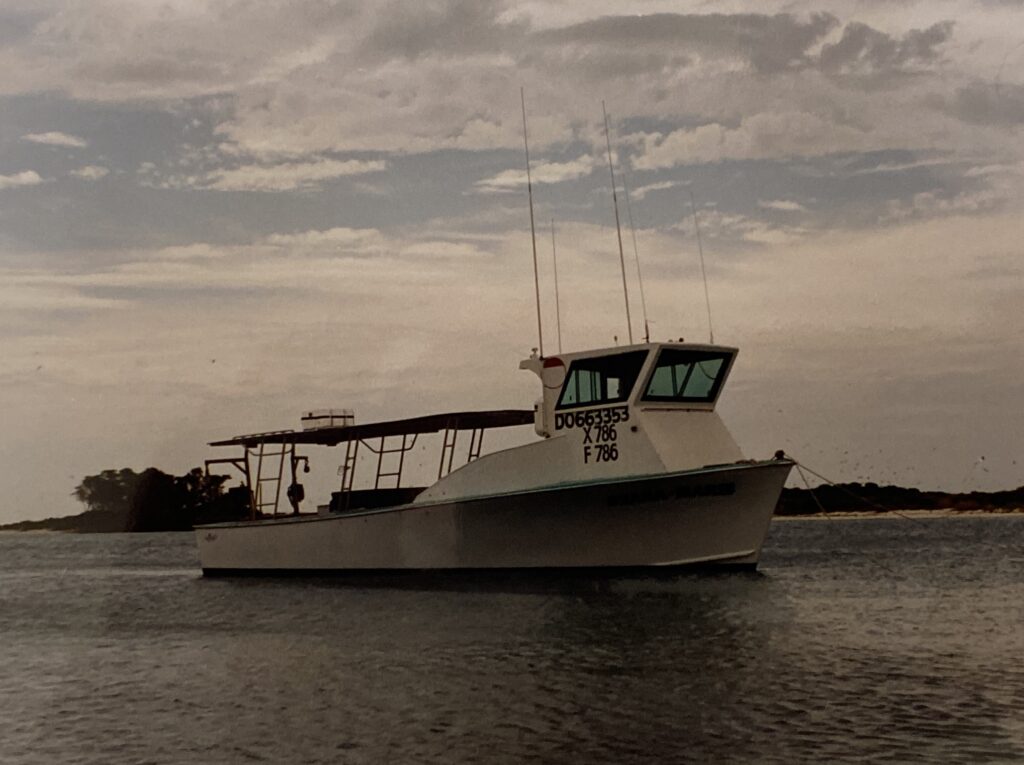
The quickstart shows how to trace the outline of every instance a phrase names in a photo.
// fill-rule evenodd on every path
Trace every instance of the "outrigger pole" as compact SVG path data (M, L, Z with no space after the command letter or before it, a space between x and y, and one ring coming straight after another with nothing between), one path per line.
M562 352L562 343L560 319L559 291L558 284L557 259L555 243L555 227L554 218L551 221L552 247L553 264L556 307L556 324L557 330L558 350L561 355Z
M712 345L714 343L709 293L700 233L697 215L697 210L693 193L692 188L688 188L692 210L701 266L705 296L709 327L709 340Z
M630 224L633 246L638 277L638 282L641 300L645 342L650 342L649 324L642 278L637 242L635 226L631 208L630 195L627 176L623 170L623 182L627 211L627 216Z
M521 85L521 96L524 144L526 160L526 166L528 185L528 193L530 217L534 275L538 332L538 348L540 356L544 358L540 298L538 266L535 227L532 194L532 184L530 168L524 89Z
M610 143L610 134L608 124L608 119L605 107L605 103L602 99L602 110L604 119L609 167L611 176L613 203L615 215L619 251L626 312L629 343L633 344L630 310L622 241L620 220L618 206Z

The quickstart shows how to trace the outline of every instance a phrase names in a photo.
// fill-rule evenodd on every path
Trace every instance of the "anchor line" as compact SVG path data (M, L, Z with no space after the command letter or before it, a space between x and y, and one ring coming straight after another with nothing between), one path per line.
M849 496L868 506L880 511L890 513L904 519L921 524L922 519L908 515L897 509L880 504L857 494L824 475L812 469L791 455L785 454L794 464L803 479L807 489L823 514L829 515L824 509L814 491L810 486L803 474L803 470ZM949 517L949 513L939 517Z

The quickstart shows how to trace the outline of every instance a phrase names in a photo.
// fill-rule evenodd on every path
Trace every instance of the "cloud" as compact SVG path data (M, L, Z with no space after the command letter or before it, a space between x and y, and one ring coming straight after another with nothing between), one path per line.
M106 167L94 165L87 165L70 172L72 176L86 180L98 180L108 175L110 171Z
M543 2L521 5L493 0L389 1L382 5L352 3L245 3L228 10L204 2L130 8L120 0L98 0L88 5L60 2L58 11L44 10L32 36L0 51L4 93L57 90L79 100L167 103L167 99L216 99L218 132L244 156L295 160L346 151L418 153L447 148L469 151L517 147L521 138L516 112L519 85L526 85L535 145L567 145L587 134L601 96L636 129L668 131L680 124L715 123L731 128L757 112L809 111L829 123L872 132L875 144L892 145L892 131L912 132L905 119L881 125L874 105L851 100L852 74L925 71L944 53L952 28L941 20L918 29L891 31L885 13L870 16L872 26L825 13L649 13L651 2L615 5L615 14L588 18L592 8L558 8ZM206 171L184 176L178 188L200 184L224 190L289 190L317 184L265 178L261 163L206 181ZM846 134L838 130L831 137L837 145Z
M387 162L382 160L371 161L319 159L314 161L268 165L251 164L232 169L216 171L198 184L205 188L224 191L284 191L313 188L326 181L342 177L381 172L387 169Z
M577 179L591 174L598 160L592 156L584 155L566 162L547 162L531 166L531 177L533 182L539 184L554 184ZM476 182L475 186L482 191L489 192L514 191L527 186L527 175L525 167L521 170L506 170L494 176Z
M259 72L260 63L273 61L281 52L305 46L330 13L321 8L305 9L306 4L287 1L269 6L254 4L228 9L205 3L138 4L117 0L94 0L86 5L68 0L61 0L48 7L34 25L32 34L0 53L0 61L7 73L2 86L5 92L61 90L77 98L134 101L156 98L184 98L233 90ZM352 13L340 10L333 15L338 19Z
M403 257L420 259L424 258L445 259L457 259L462 260L479 257L486 254L482 249L473 243L465 242L454 242L436 239L412 243L402 248L399 254Z
M765 112L744 118L737 128L717 123L707 124L694 128L683 128L667 134L648 134L643 137L641 153L633 159L634 168L644 170L725 160L774 158L821 155L833 152L840 146L846 148L868 148L873 137L852 126L838 125L818 115L806 112Z
M391 2L382 4L373 26L362 39L358 55L365 60L377 60L399 57L412 61L428 55L448 58L506 50L526 33L528 26L524 20L503 18L507 3L497 0L433 0L429 2Z
M930 167L942 167L951 165L955 160L947 156L940 156L936 157L926 157L904 162L883 162L866 167L862 167L848 171L852 176L888 173L902 173L908 170Z
M386 240L379 230L371 228L334 227L326 230L311 230L290 234L273 234L267 237L265 241L272 246L290 249L339 251L339 249L358 250L365 254L382 252Z
M154 258L160 260L189 260L215 258L224 256L228 251L223 248L219 248L207 243L193 243L188 245L183 245L161 248L154 253Z
M934 191L921 192L913 196L909 201L893 200L887 205L887 222L962 215L975 215L995 210L1003 206L1007 200L997 189L987 188L979 190L965 191L952 195Z
M20 278L15 275L5 274L0 287L0 311L24 313L29 312L74 311L93 311L111 309L121 309L130 306L126 301L95 297L84 293L73 285L54 283L48 283L48 277L30 278Z
M790 200L783 200L771 200L767 201L763 200L758 200L758 206L763 209L767 209L786 212L806 212L807 208L797 202Z
M1024 176L1024 162L1016 162L1014 163L999 163L972 167L964 173L965 177L971 178L991 176Z
M558 50L562 59L580 59L579 46L592 46L595 52L612 48L660 55L649 60L653 66L664 66L666 55L695 54L704 57L727 57L746 62L758 73L769 74L810 65L809 50L839 22L835 17L824 13L813 14L804 21L791 15L731 14L691 15L668 13L631 16L608 16L538 33L537 40Z
M268 259L298 257L320 259L346 258L350 259L387 258L389 262L402 261L406 267L425 256L451 258L475 257L485 252L489 243L486 238L478 244L473 237L455 233L446 233L432 230L419 235L387 234L375 228L334 227L329 229L312 229L289 234L275 233L256 241L247 251L260 253Z
M137 56L121 56L85 62L81 66L81 74L97 82L116 84L122 87L129 87L134 83L154 90L171 89L181 85L189 86L201 82L215 80L220 71L216 64L184 60L173 52L164 53L141 50Z
M259 154L340 151L426 152L443 148L465 149L516 148L522 141L517 117L518 86L525 84L535 146L566 145L590 133L598 101L605 96L616 115L629 121L631 131L656 127L664 133L680 124L717 123L730 128L758 113L812 112L823 124L814 143L815 153L838 151L895 146L910 138L918 145L926 139L906 116L931 112L921 105L928 70L940 61L953 28L943 20L919 30L887 33L866 25L851 28L832 15L672 14L629 15L626 5L621 14L565 24L560 13L544 19L537 11L526 26L510 11L497 16L492 8L471 22L473 34L492 44L486 51L471 40L460 40L449 52L439 51L419 35L407 36L405 22L396 14L373 19L380 34L394 26L378 55L346 52L342 44L328 57L278 79L242 84L234 113L221 123L222 134L246 150ZM869 96L880 77L891 90L908 87L904 78L885 80L886 73L915 73L919 92L908 93L903 115L883 118L888 107ZM824 71L820 52L834 33L833 46ZM929 130L928 140L942 146L942 125ZM439 3L424 10L430 17L454 6ZM518 19L506 35L491 34L513 18ZM493 14L493 26L481 28Z
M939 48L951 38L954 25L952 21L943 21L924 29L915 29L907 32L900 40L863 23L853 21L845 26L842 36L837 42L824 45L820 55L821 70L830 74L891 75L935 62L940 56Z
M702 237L706 240L716 240L720 243L719 248L730 248L739 247L784 245L793 243L810 233L808 229L798 226L780 225L755 217L705 208L699 211L699 225ZM686 215L670 228L688 238L695 238L695 229L692 215Z
M45 145L75 148L82 148L88 145L84 139L61 132L51 131L51 132L27 134L22 136L22 140Z
M1020 128L1024 123L1024 85L1008 83L991 83L976 81L965 86L958 88L952 98L937 100L937 104L949 114L967 123L1005 127Z
M647 13L672 5L647 1L601 6L615 14L593 18L594 6L563 8L546 2L517 4L495 0L390 0L382 4L284 1L223 6L201 2L136 5L123 0L57 1L40 7L31 33L0 49L0 92L9 93L58 91L74 99L166 105L186 99L216 99L224 108L217 118L221 134L251 156L300 158L344 151L427 152L443 148L470 150L513 147L521 140L516 115L518 85L526 84L537 147L570 142L584 133L601 96L625 118L648 123L629 128L668 132L682 120L730 126L758 111L811 111L831 123L859 122L887 145L894 129L911 132L908 123L879 125L872 105L851 101L843 73L925 72L950 48L951 26L939 16L946 7L913 14L921 29L901 29L902 15L879 12L846 22L841 13ZM226 176L217 187L250 189L249 181ZM963 58L970 40L964 40L953 52ZM958 20L957 34L971 26Z
M44 181L35 171L30 170L11 175L0 175L0 190L5 189L24 187L38 185Z
M291 289L308 293L331 292L345 293L355 273L372 273L376 279L391 280L397 289L405 278L430 281L449 279L444 269L438 270L436 264L419 266L427 259L463 260L491 253L505 241L432 231L413 235L386 234L375 228L335 227L261 236L243 244L218 244L199 242L165 247L131 250L115 256L122 261L73 272L0 268L0 282L31 292L60 289L62 304L72 305L63 295L68 289L79 289L90 306L101 307L108 304L92 298L86 291L99 289L198 290L212 287L219 290ZM38 309L47 310L54 301L42 301ZM18 305L31 305L31 297L25 297Z
M670 189L683 184L677 181L661 181L645 185L634 189L630 189L630 197L638 201L643 199L650 194L659 191Z

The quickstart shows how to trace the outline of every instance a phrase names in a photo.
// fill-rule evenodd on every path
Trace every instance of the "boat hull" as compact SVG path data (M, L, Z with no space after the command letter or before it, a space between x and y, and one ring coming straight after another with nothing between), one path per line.
M792 464L784 459L643 477L549 487L525 492L325 516L303 516L207 526L196 528L200 561L205 575L528 569L658 569L693 566L755 568L780 493Z

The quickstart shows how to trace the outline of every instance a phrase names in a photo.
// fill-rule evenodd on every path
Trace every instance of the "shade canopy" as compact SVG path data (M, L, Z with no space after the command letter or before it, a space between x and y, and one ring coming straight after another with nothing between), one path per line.
M438 432L442 430L470 430L509 427L530 424L534 421L534 411L508 409L479 411L442 413L403 419L336 427L329 427L298 431L292 430L275 431L237 436L233 438L209 443L213 447L238 445L253 447L263 444L307 444L332 446L349 441L385 437Z

